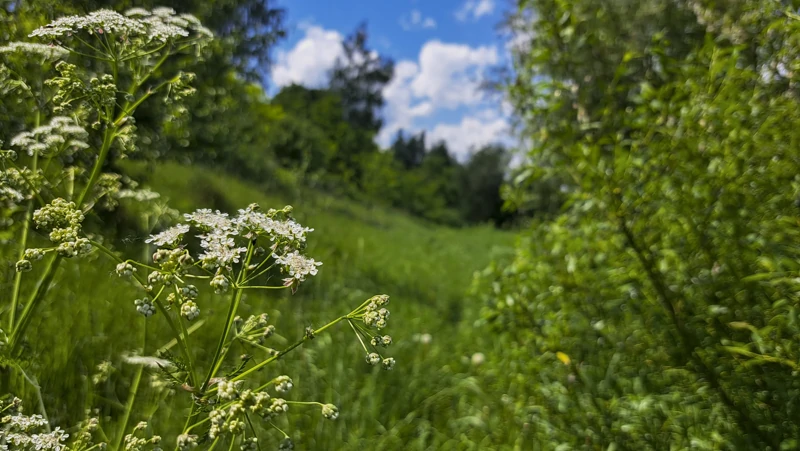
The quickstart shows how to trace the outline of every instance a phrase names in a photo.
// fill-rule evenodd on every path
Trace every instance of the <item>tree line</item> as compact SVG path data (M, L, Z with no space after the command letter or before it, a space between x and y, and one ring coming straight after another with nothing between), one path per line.
M254 0L136 1L136 7L166 6L196 15L220 37L204 50L204 60L199 63L179 60L168 64L163 71L179 69L196 74L196 93L183 108L155 103L137 112L135 119L140 137L132 158L150 160L159 157L220 167L240 177L258 182L271 189L321 188L368 203L388 205L432 221L453 225L491 222L500 226L512 218L503 211L499 190L507 171L510 153L500 144L477 149L467 161L458 161L445 142L426 144L424 134L410 135L400 131L389 149L382 149L375 140L382 127L383 90L393 77L394 61L370 49L366 24L360 26L342 42L342 56L337 60L324 87L286 86L270 99L263 87L268 83L272 49L286 36L285 11L272 1ZM82 2L33 1L11 2L3 9L1 41L21 40L35 26L48 19L69 14L80 14L101 8L124 10L134 5L128 0L93 0ZM24 128L15 122L14 105L0 106L0 113L11 131ZM111 158L108 165L118 164L120 160ZM454 149L463 155L468 149Z

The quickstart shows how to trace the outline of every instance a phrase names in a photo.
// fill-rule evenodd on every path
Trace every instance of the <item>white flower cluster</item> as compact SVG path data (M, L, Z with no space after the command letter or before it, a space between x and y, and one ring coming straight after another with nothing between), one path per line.
M189 226L185 224L179 224L152 236L145 240L146 243L151 243L161 247L165 246L172 247L176 246L182 239L184 234L190 230Z
M137 18L150 27L149 33L157 40L164 40L175 37L184 37L189 35L189 31L193 31L198 34L209 38L213 37L213 32L202 25L200 21L194 16L190 14L177 14L174 9L166 7L156 7L152 11L148 11L142 8L133 8L125 12L126 17Z
M62 58L66 58L70 52L58 46L24 42L10 42L0 47L0 54L12 54L16 53L25 54L26 56L35 55L47 60L56 60Z
M33 434L10 432L6 433L6 440L19 449L33 449L37 451L47 451L45 450L61 451L67 449L64 441L70 436L59 427L57 427L51 433L37 433Z
M137 38L147 41L165 42L171 39L176 39L189 36L192 32L207 38L213 37L213 33L201 24L197 18L188 14L178 14L170 8L157 8L152 11L137 8L127 11L126 16L110 10L99 10L83 16L69 16L58 19L45 26L38 28L31 33L29 37L40 37L53 39L69 37L82 32L90 34L106 34L119 35L128 39Z
M304 281L306 276L312 275L310 276L316 275L318 271L317 267L323 264L322 262L318 262L311 258L306 257L302 255L297 251L294 251L285 255L276 257L276 262L284 266L291 277L300 281Z
M11 145L25 151L31 156L37 154L41 156L48 157L63 153L68 155L89 147L86 141L88 136L87 131L83 128L72 118L64 116L56 116L51 119L49 124L40 126L30 131L20 133L11 140Z
M301 254L296 248L302 246L306 239L306 235L314 229L302 226L290 218L280 218L291 212L291 206L280 210L270 210L266 213L261 212L258 205L254 204L245 209L239 210L239 214L234 218L230 218L228 214L208 209L201 209L183 216L187 223L179 224L150 237L145 241L161 247L178 249L193 225L202 233L197 235L202 252L198 256L199 264L206 270L217 270L209 283L218 295L224 293L232 286L232 278L233 265L241 263L248 248L244 244L252 244L260 238L268 239L272 244L273 253L263 257L265 250L259 247L252 252L255 258L274 258L276 263L291 276L284 280L284 285L294 287L309 276L316 275L319 267L322 263ZM150 281L151 284L170 278L165 275L163 266L161 273L154 276L157 280ZM275 255L275 251L281 245L284 255ZM251 264L252 269L260 266L256 264Z
M19 449L51 450L60 451L66 447L63 442L70 436L57 426L51 433L36 433L37 430L47 426L47 421L40 415L25 416L20 413L15 413L17 414L4 416L1 421L5 429L0 434L0 438L5 438L5 441L12 444Z
M119 199L132 199L140 202L144 202L154 200L160 198L160 194L144 187L143 189L122 189L115 193L115 197Z
M275 388L277 392L282 393L286 393L290 391L293 387L292 379L289 376L283 375L276 378L275 383Z
M287 214L292 211L292 207L288 206L281 210L270 209L266 214L261 212L257 204L251 204L248 208L239 210L239 216L232 221L238 226L241 233L248 238L257 235L263 235L267 236L274 242L280 241L285 242L305 242L307 233L312 232L314 229L303 226L291 219L280 220L274 218L278 213Z

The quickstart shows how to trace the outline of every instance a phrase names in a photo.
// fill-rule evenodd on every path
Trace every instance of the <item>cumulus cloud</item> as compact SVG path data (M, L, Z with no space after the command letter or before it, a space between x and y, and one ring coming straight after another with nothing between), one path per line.
M483 69L498 62L498 54L495 47L485 46L475 48L462 44L448 44L434 40L426 43L421 50L419 58L420 72L411 85L413 92L417 96L430 98L436 105L448 108L453 108L463 104L476 104L482 97L479 91L480 76Z
M412 132L427 130L430 143L442 139L447 141L452 151L464 159L471 148L507 139L508 123L499 105L490 107L480 89L482 73L501 59L495 46L473 46L430 40L423 45L416 60L401 60L396 63L393 80L384 88L385 108L383 112L385 123L378 138L380 145L388 146L398 130L403 129ZM302 27L306 34L290 49L279 52L272 76L273 82L279 87L295 83L313 87L322 85L338 57L342 55L341 45L343 37L339 32L308 24ZM417 23L425 23L420 13Z
M500 143L506 143L509 138L509 125L506 119L498 115L492 110L483 110L473 115L463 117L460 122L452 124L437 124L427 135L432 143L444 139L450 149L459 160L463 161L467 159L471 151L487 144Z
M278 52L275 64L272 71L272 80L278 86L284 86L294 83L310 86L318 86L325 83L328 71L332 68L337 58L342 55L342 46L343 36L336 31L324 29L318 26L307 25L302 27L305 31L305 35L291 50Z
M424 17L420 10L414 9L408 15L401 17L400 24L403 29L407 31L418 29L435 29L437 25L436 21L431 17Z
M443 43L434 39L423 45L417 62L405 60L396 63L394 80L383 90L386 102L385 117L385 125L379 137L379 142L383 145L388 145L396 132L400 129L412 130L421 128L415 125L418 118L428 117L441 110L454 110L464 107L472 107L481 103L484 98L480 90L481 74L486 68L498 62L497 48L489 46L473 47L462 44Z
M456 18L460 21L464 22L470 20L476 20L483 16L490 15L494 10L495 5L493 0L467 0L455 14Z

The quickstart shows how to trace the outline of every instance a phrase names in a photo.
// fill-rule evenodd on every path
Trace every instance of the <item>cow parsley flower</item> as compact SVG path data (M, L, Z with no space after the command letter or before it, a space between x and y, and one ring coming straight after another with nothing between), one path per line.
M297 250L282 256L276 256L276 262L284 266L289 273L290 276L300 281L304 281L306 276L312 275L310 276L316 275L318 271L317 267L323 264L322 262L318 262L313 259L301 255Z
M69 51L57 46L25 42L11 42L0 47L0 54L4 53L9 54L16 53L20 53L28 55L35 55L47 60L56 60L61 58L65 58L69 55Z
M18 133L10 142L11 145L26 151L31 157L35 154L42 156L50 156L61 153L70 154L90 147L86 141L88 137L88 132L73 119L65 116L55 116L48 124L40 126L30 131Z
M53 39L74 34L85 31L90 34L97 33L107 33L127 35L142 35L147 32L147 28L142 21L124 16L111 10L102 9L83 16L69 16L60 18L31 32L29 37L44 37Z
M179 224L152 236L144 241L147 243L152 243L160 247L163 246L168 246L172 247L177 245L182 239L184 234L188 232L190 229L189 225L185 224Z
M215 212L209 209L197 209L194 213L188 214L184 214L184 218L189 222L195 225L202 230L209 231L213 230L224 231L234 231L234 226L227 213L222 213L218 210Z

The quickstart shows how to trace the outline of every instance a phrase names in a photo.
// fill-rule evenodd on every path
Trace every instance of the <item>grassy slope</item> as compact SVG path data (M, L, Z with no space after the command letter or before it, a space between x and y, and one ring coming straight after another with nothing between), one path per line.
M208 169L165 164L153 169L132 164L131 171L145 178L144 184L168 197L170 206L183 212L206 206L232 212L255 201L265 208L294 204L297 220L316 229L309 239L308 255L324 262L319 275L295 294L249 295L242 304L243 314L269 312L279 332L267 345L277 348L301 335L307 325L319 326L344 313L372 294L386 293L392 296L390 325L387 330L397 342L387 352L399 362L392 373L365 365L364 353L350 328L343 324L299 350L258 378L266 379L284 373L293 377L296 386L289 399L335 402L343 412L336 422L322 421L316 409L292 411L290 422L282 424L303 449L447 449L486 448L492 428L488 423L487 400L486 386L465 358L478 350L491 354L491 344L472 328L476 310L465 295L475 271L484 268L496 252L507 252L514 235L483 227L455 230L423 223L396 211L365 207L328 195L311 192L287 194L272 193ZM140 348L144 320L136 315L131 302L138 294L111 274L111 263L103 260L103 272L88 264L65 269L81 279L80 285L63 284L56 291L58 302L49 306L51 313L39 327L70 329L69 340L46 363L53 371L41 377L43 387L60 387L48 403L61 399L93 405L99 397L123 404L128 388L111 381L95 390L87 381L66 380L59 375L78 370L88 375L98 362L111 358L126 376L135 370L113 359L122 352ZM191 337L200 357L211 350L228 299L205 295L199 302L206 324ZM169 417L170 407L186 405L174 397L158 402L140 397L139 402L148 408L137 411L137 421L153 414L159 424L176 422ZM147 321L146 354L169 339L158 315ZM142 239L141 235L118 245L124 251L132 251ZM429 332L434 339L427 345L415 341L413 336ZM34 349L43 349L53 343L34 343ZM495 411L491 422L504 421ZM114 407L106 407L104 413L114 416ZM265 435L264 440L278 438L274 433Z

